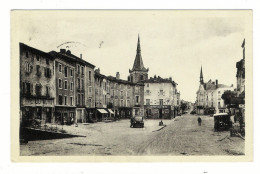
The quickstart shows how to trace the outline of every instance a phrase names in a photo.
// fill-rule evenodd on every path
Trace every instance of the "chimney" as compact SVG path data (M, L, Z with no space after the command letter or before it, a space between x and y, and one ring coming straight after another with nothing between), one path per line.
M120 73L118 72L116 72L116 79L120 79Z
M94 71L99 74L100 74L100 68L99 68Z
M172 81L172 77L169 77L169 80Z
M82 59L82 54L80 54L80 59Z
M218 88L218 80L216 80L216 88Z
M71 53L71 51L69 50L67 50L66 54L70 55Z
M65 54L66 53L66 49L60 49L60 53Z

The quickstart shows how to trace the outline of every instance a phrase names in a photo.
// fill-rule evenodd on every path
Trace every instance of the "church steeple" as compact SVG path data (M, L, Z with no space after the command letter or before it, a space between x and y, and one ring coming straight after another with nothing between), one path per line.
M200 83L203 84L204 82L203 77L202 66L201 66L200 79Z
M143 62L141 54L140 38L138 34L138 39L137 46L136 55L134 63L132 70L129 71L147 71L149 70L145 68Z
M133 83L138 82L144 80L146 80L148 78L148 74L149 68L145 68L143 62L141 54L140 38L138 33L138 40L137 44L136 55L135 60L133 66L131 70L129 68L130 77L130 81L135 82Z

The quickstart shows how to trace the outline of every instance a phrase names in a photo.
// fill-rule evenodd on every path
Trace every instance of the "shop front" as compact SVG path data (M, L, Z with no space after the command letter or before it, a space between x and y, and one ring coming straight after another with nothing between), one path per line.
M65 125L63 124L67 124L69 125L74 123L74 120L76 120L75 107L70 107L56 106L55 109L55 123Z
M145 117L147 118L156 119L171 119L174 113L172 113L171 106L169 105L148 105L150 106L145 106L145 115L146 113Z

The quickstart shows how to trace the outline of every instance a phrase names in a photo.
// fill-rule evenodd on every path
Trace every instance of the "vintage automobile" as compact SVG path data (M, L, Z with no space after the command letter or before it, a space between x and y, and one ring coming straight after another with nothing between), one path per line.
M144 123L143 118L142 116L134 116L136 117L132 117L130 121L131 121L131 123L130 127L136 128L134 127L139 127L143 128L144 127Z
M216 131L229 130L232 126L232 122L229 114L227 113L218 113L220 114L215 114L213 115L214 119L214 130Z
M189 113L193 115L196 114L196 111L194 110Z

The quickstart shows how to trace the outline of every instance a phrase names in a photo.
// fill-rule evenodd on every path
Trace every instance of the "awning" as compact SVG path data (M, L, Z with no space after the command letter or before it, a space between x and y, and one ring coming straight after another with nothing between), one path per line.
M99 112L103 114L108 113L106 110L102 109L97 109Z
M110 109L107 110L112 114L114 114L114 112Z

